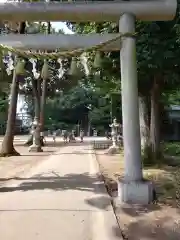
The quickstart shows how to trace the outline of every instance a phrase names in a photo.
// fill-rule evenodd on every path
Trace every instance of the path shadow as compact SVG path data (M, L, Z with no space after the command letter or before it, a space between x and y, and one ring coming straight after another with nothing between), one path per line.
M6 182L4 181L14 180L16 181L18 185L13 187L10 186L0 187L0 192L6 192L23 191L42 190L46 189L50 189L55 191L70 190L70 189L82 191L99 192L101 191L101 188L99 188L99 184L104 184L103 183L99 183L99 180L95 177L90 176L87 172L80 174L70 174L62 176L60 176L56 173L53 172L49 173L44 173L32 176L33 177L27 178L15 177L10 179L6 178L2 178L1 177L0 182ZM49 176L44 176L48 174ZM20 181L19 185L18 181Z
M89 145L92 143L89 141L81 143L82 142L66 142L68 143L61 142L56 142L50 141L52 142L48 141L50 142L46 142L44 147L59 147L72 146L76 146ZM30 146L25 145L25 142L16 142L15 141L14 146L23 146L28 148Z
M21 156L47 156L54 155L55 152L56 154L56 150L45 150L42 152L30 152L29 154L27 153L22 153Z
M86 202L86 203L90 205L99 209L104 210L108 208L111 203L111 199L108 195L106 196L102 196L94 198L90 198L84 201Z
M92 153L88 152L89 149L86 149L86 152L85 149L82 150L84 151L77 151L67 152L61 151L63 152L51 151L47 151L36 153L37 152L28 154L24 153L23 155L23 152L21 156L45 156L60 155L58 156L65 155L88 155Z

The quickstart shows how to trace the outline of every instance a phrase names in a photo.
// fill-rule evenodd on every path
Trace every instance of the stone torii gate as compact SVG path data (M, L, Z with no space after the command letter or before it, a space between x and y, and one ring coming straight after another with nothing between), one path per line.
M126 1L86 2L56 2L46 3L42 2L34 3L13 3L0 3L0 20L17 21L62 21L85 22L89 21L96 22L101 22L110 21L115 22L119 21L119 30L121 34L129 33L133 35L135 32L135 19L146 21L166 21L171 20L175 17L177 6L177 0L143 0L145 1ZM122 37L119 49L121 48L120 58L121 68L122 104L123 127L124 147L125 174L123 182L119 182L118 187L119 200L123 202L140 203L148 203L152 201L153 189L152 184L143 180L141 158L140 134L138 100L137 77L136 54L136 45L135 40L132 36L128 35ZM0 37L0 43L4 43L4 39L10 38L6 43L19 48L39 48L42 42L39 42L37 35L24 37L20 36L11 36ZM72 43L71 46L75 49L82 45L86 47L88 43L83 37L65 36L61 37ZM60 37L56 36L52 37L43 36L46 46L51 45L52 38L56 39L56 47L61 45ZM94 36L91 40L95 42L103 41L104 36ZM22 42L21 46L17 46L17 41ZM70 45L65 46L70 48Z

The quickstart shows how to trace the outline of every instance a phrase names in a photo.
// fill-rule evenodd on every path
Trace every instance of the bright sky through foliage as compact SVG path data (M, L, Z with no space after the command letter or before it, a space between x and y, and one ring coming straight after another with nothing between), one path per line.
M51 22L52 27L56 29L57 33L61 28L63 30L65 34L73 34L73 32L69 29L68 28L65 23L61 22ZM0 3L8 2L8 0L0 0Z

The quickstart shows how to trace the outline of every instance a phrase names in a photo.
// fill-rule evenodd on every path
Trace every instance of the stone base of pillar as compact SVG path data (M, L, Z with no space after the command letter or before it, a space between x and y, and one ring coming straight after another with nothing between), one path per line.
M120 151L120 150L119 146L115 145L113 145L109 147L107 151L107 154L110 155L118 154Z
M42 147L34 144L29 147L29 152L43 152L43 149L41 148Z
M117 199L119 203L141 204L147 204L151 203L154 199L154 187L152 182L144 180L135 182L126 182L122 180L119 180L118 183L118 197Z

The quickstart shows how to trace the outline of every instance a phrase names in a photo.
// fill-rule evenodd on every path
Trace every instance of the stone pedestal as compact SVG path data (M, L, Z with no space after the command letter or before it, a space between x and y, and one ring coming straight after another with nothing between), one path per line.
M33 143L29 148L29 152L43 152L42 148L41 147L41 140L40 125L37 117L36 116L32 124L32 129L33 139Z
M140 181L135 181L127 182L122 180L118 180L118 203L122 203L139 204L148 204L152 202L154 197L154 187L152 182L144 180Z
M43 152L43 149L41 148L42 147L35 144L32 144L29 148L29 152Z
M108 148L107 153L107 154L111 155L118 154L120 150L120 149L118 145L112 145Z

